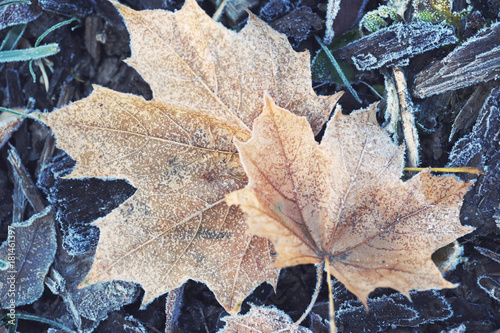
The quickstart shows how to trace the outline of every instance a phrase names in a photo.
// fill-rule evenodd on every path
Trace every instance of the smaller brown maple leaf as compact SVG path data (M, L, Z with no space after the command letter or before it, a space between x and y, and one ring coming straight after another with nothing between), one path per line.
M252 137L248 142L235 141L244 168L249 178L248 186L226 196L227 204L238 204L248 215L247 222L251 233L270 239L274 243L278 256L275 266L282 267L313 263L329 263L329 271L366 305L368 294L378 287L391 287L409 296L409 290L452 288L456 285L445 280L431 259L431 255L439 248L474 230L459 223L459 214L463 196L471 184L458 181L453 177L431 177L429 170L422 172L404 183L400 178L403 169L404 149L394 145L375 120L376 105L348 116L342 115L339 107L329 122L321 144L316 143L307 120L277 107L267 95L263 112L254 122Z

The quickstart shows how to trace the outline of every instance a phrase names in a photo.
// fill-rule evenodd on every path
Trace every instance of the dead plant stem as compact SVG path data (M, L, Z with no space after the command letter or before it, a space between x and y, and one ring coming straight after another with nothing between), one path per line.
M416 130L415 121L413 113L414 112L412 102L408 94L406 80L403 71L401 67L393 67L393 75L399 101L399 107L401 120L402 120L404 136L408 154L408 162L410 167L417 167L419 163L419 142L418 135Z
M212 17L212 18L214 21L218 21L227 3L227 0L223 0L220 4L216 11Z

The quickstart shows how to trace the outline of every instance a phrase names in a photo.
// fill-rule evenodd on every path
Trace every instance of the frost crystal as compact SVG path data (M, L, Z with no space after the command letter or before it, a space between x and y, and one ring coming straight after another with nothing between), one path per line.
M371 32L374 32L380 29L385 27L389 24L386 20L390 21L391 20L397 21L401 21L401 18L395 10L389 6L381 5L375 10L368 12L362 19L359 24L360 31L363 28Z
M451 306L439 292L433 290L431 291L414 291L410 292L412 301L410 301L404 296L400 294L392 294L369 298L368 301L370 311L367 312L360 300L345 299L349 296L345 295L340 298L336 298L338 305L336 311L337 327L343 327L344 332L379 332L387 330L389 328L395 329L398 327L414 327L428 323L439 321L443 321L449 318L454 314ZM312 312L318 313L323 318L327 317L328 310L328 302L316 304Z
M271 0L264 5L260 11L259 16L266 21L272 21L285 14L290 11L291 5L289 0Z
M457 142L454 146L450 155L450 163L446 166L451 167L466 166L483 168L485 172L478 180L465 196L460 218L467 219L467 224L477 227L477 234L485 234L497 231L495 220L495 214L496 210L500 205L500 170L497 165L500 165L500 87L496 87L487 98L481 110L476 123L471 133Z
M418 74L415 80L415 87L413 93L416 97L422 98L450 90L455 90L483 82L500 78L500 21L487 28L486 28L450 53L441 61L432 65Z
M0 30L10 26L21 24L25 24L30 22L34 20L40 16L42 12L38 6L22 3L14 3L7 6L0 7ZM1 2L5 3L4 1Z
M391 0L388 2L388 6L392 8L399 16L404 17L404 14L410 1L408 0Z
M409 23L398 23L386 28L380 30L346 46L340 50L335 54L343 58L351 59L356 66L358 70L365 71L379 68L385 65L393 65L414 56L447 44L456 43L457 41L454 30L451 26L431 25L433 24L422 22L413 22Z
M324 40L324 44L328 45L329 44L330 44L334 36L333 23L340 9L340 6L341 0L329 0L328 2L326 20L326 30Z

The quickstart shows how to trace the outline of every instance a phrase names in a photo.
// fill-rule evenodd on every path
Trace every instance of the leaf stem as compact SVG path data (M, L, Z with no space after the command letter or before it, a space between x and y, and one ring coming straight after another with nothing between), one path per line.
M434 168L410 167L406 167L405 166L404 171L417 172L422 171L428 169L432 172L456 173L468 173L480 175L485 173L481 170L476 168L469 167L465 167L439 168Z
M318 297L321 286L322 278L324 267L324 261L323 263L316 265L317 271L317 280L315 288L310 304L302 315L294 324L295 327L298 327L301 323L308 315L311 311Z
M336 333L335 317L334 308L334 302L333 298L332 285L330 269L330 264L328 259L326 255L325 258L325 263L327 274L327 281L329 292L329 311L330 333Z

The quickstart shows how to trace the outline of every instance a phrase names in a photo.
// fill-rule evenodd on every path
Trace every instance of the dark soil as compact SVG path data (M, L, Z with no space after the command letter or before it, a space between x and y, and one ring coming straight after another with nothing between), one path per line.
M50 111L90 95L94 84L152 99L152 93L148 85L135 70L123 62L130 54L128 32L113 6L103 0L73 1L40 0L37 10L40 15L29 23L18 45L21 49L34 44L36 39L52 26L75 16L79 20L55 30L44 39L43 43L58 43L61 51L44 63L49 82L42 82L42 73L39 66L34 66L37 82L33 82L27 62L0 64L0 105L9 108L26 107L33 98L33 109ZM458 268L445 273L445 278L460 285L454 289L411 293L413 302L391 289L378 289L371 295L368 313L356 298L337 282L334 294L339 332L453 332L492 332L500 328L500 238L493 218L498 198L488 199L488 188L500 189L500 183L493 182L483 191L477 190L465 199L462 223L467 224L481 213L481 231L458 241L464 248ZM68 278L67 287L74 287L88 272L98 238L98 229L90 224L94 219L105 215L134 193L135 189L123 180L104 181L99 179L67 180L58 178L69 172L75 163L63 152L55 148L49 129L31 120L25 120L9 141L17 151L46 204L53 204L57 210L58 251L55 264L60 273ZM443 167L450 162L450 152L457 141L473 132L473 126L483 102L473 103L468 125L463 125L449 142L452 125L459 111L477 89L477 85L414 101L419 107L416 117L419 127L421 166ZM323 36L326 0L302 0L300 6L290 1L251 0L249 8L276 29L288 35L294 48L301 51L307 49L314 55L320 48L312 34ZM276 293L269 284L258 287L247 299L242 308L242 313L249 311L249 304L273 306L286 312L293 320L297 320L309 304L316 281L316 270L313 265L282 269ZM164 332L166 295L157 298L144 309L140 309L143 291L130 283L131 301L107 314L107 318L99 323L94 332ZM188 281L183 290L180 312L173 332L215 332L226 324L220 319L227 315L208 288L200 282ZM62 299L46 288L36 303L17 308L17 312L54 320L75 330L70 313ZM378 69L364 72L355 72L351 81L362 101L361 105L347 92L340 102L346 113L366 106L380 99L362 81L373 87L384 87L384 77ZM14 182L7 158L8 144L0 150L0 242L7 238L7 226L12 222ZM370 0L362 7L363 1L344 1L350 3L335 26L336 35L357 28L356 21L360 14L376 8L384 1ZM405 69L410 91L414 76L428 65L443 58L454 49L450 46L436 49L414 57ZM328 318L327 304L328 293L325 280L313 313L302 325L316 332L328 332L323 320ZM183 0L125 0L120 1L135 9L180 9ZM476 9L474 18L480 27L494 16L491 12L496 1L472 1ZM20 319L17 332L48 332L50 325ZM314 81L317 94L329 94L344 89L340 85ZM244 25L245 15L234 20L223 14L220 22L232 29L239 29ZM199 3L211 16L216 6L208 0ZM23 219L29 219L35 211L28 205L21 213ZM498 81L491 81L480 89L487 90L499 85ZM492 202L490 207L478 209L484 200ZM7 28L0 32L0 41L6 36ZM83 325L90 329L94 324L89 321ZM490 169L498 170L498 164L491 164ZM484 161L472 166L484 167ZM499 130L496 126L497 142Z

